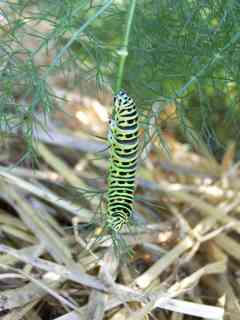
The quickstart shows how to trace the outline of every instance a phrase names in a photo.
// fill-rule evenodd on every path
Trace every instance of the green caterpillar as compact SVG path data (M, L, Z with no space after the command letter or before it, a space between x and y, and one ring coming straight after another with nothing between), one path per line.
M128 223L130 217L133 209L133 202L135 187L135 177L138 157L139 137L139 117L135 102L128 95L125 91L121 90L114 96L114 109L112 119L111 118L108 137L108 141L110 148L110 156L108 178L107 205L107 225L110 230L116 233L120 231L124 224Z

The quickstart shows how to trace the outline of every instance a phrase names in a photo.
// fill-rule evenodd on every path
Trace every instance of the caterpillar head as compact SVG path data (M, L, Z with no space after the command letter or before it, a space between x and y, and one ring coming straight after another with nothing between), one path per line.
M109 229L116 233L120 232L120 231L125 223L126 223L125 219L121 219L120 217L109 217L108 222L107 220L107 225ZM117 213L114 214L118 215ZM121 214L121 212L118 213Z
M114 97L114 104L115 106L119 111L123 110L133 103L133 99L128 96L127 92L121 89Z

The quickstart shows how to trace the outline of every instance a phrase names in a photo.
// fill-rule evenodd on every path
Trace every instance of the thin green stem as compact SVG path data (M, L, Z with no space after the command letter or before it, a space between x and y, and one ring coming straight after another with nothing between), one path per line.
M205 65L198 71L196 75L192 76L190 80L183 86L181 88L176 94L176 95L174 98L174 99L180 97L180 98L186 93L188 89L191 85L199 80L206 72L211 67L219 60L222 58L222 54L230 47L238 41L240 37L240 32L236 32L232 38L230 40L224 47L220 49L218 53L213 56L206 65Z
M132 23L136 5L137 1L135 0L131 0L131 2L129 5L129 11L128 15L127 20L125 35L124 37L122 46L118 52L120 59L118 71L116 86L116 91L118 91L121 87L123 77L124 69L128 53L128 47L129 39Z

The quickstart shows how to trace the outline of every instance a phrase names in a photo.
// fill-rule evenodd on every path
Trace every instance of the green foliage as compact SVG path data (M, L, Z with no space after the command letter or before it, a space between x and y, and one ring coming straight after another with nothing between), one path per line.
M38 125L35 116L36 110L51 111L55 100L48 83L49 77L60 72L66 75L70 72L76 72L76 85L80 78L86 80L95 78L100 86L109 85L114 89L121 84L142 108L146 124L154 101L176 102L180 124L184 130L188 130L187 123L200 135L214 152L219 153L229 140L239 138L239 80L240 76L239 43L240 5L238 0L186 0L182 1L170 0L106 1L64 0L44 1L17 0L13 1L3 1L0 8L2 17L0 27L0 68L0 126L25 126L25 138L31 147L33 126ZM54 47L54 55L46 65L36 62L40 55L47 52ZM123 50L129 52L120 69ZM36 41L37 45L33 49L26 40ZM39 27L40 23L49 26L43 32Z

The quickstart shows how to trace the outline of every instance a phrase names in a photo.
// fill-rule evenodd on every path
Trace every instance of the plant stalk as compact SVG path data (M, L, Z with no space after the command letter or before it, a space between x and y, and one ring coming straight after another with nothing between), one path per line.
M118 54L120 57L120 59L118 71L116 86L116 92L120 90L122 82L124 70L124 68L128 54L128 47L129 39L132 23L136 5L137 1L135 0L131 0L131 2L129 5L129 9L126 26L125 35L123 41L122 47L118 50Z

